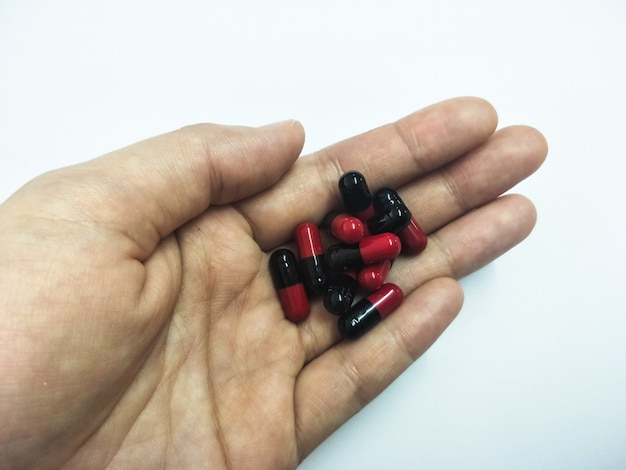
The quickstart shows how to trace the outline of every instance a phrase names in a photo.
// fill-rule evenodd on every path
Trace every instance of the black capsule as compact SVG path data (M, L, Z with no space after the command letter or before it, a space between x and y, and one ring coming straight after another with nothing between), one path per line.
M375 211L383 211L391 206L407 206L394 189L390 188L381 188L380 190L376 191L372 198L372 204Z
M427 244L427 238L426 234L416 220L404 202L395 190L388 188L383 188L375 193L372 199L372 205L374 209L375 215L367 221L368 230L373 234L382 232L389 231L398 235L402 241L403 249L408 253L417 254L424 250Z
M352 306L358 285L354 273L349 272L337 273L332 276L323 299L326 310L330 313L337 315L342 315L348 312Z
M372 200L371 194L364 176L360 173L355 171L350 171L341 176L338 185L345 209L350 213L357 216L362 220L367 220L373 215Z
M389 232L397 234L407 227L411 221L411 212L404 206L396 205L392 205L382 211L376 211L376 214L367 221L367 226L370 233L375 234Z
M403 301L403 292L397 285L389 283L384 285L377 291L356 303L347 314L341 317L338 322L338 327L341 334L344 338L351 339L355 339L361 336L378 324L382 319L392 313Z
M294 322L300 322L307 318L310 312L310 308L304 285L302 281L299 268L295 254L287 249L279 249L272 253L269 262L270 273L282 307L286 318Z
M331 270L338 271L343 271L349 268L358 269L365 265L397 257L400 253L401 249L401 242L397 235L390 233L382 233L375 235L365 237L357 244L350 245L346 244L337 244L330 247L326 251L326 264Z
M324 290L327 280L327 276L324 255L324 250L319 229L315 224L308 222L304 222L297 225L294 231L294 237L298 248L301 272L303 277L303 281L309 293L321 292Z

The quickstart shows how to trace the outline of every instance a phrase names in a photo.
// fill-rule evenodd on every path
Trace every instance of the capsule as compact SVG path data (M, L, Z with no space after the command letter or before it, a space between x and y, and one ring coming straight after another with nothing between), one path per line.
M295 254L291 251L287 249L280 249L273 252L270 257L269 264L270 271L285 317L292 322L300 322L304 320L308 317L310 310L308 299L304 285L301 279L299 268Z
M372 197L364 176L360 173L355 171L350 171L341 176L338 184L340 193L345 207L347 211L362 220L367 220L374 215L374 209L372 205Z
M327 228L336 239L343 243L352 244L357 243L365 236L365 227L363 221L356 217L349 214L336 212L330 212L322 221L322 227Z
M409 225L398 234L402 242L404 250L411 254L417 254L421 252L426 248L428 239L426 234L413 217L412 217Z
M341 317L338 322L338 327L342 336L347 339L356 339L371 329L385 317L392 313L401 303L403 299L403 292L397 285L390 283L385 284L377 291L364 298L355 304L346 315Z
M304 222L297 225L294 231L294 237L298 248L301 272L303 281L306 288L310 294L324 291L327 279L326 267L324 257L324 250L319 229L315 224L308 222Z
M401 242L397 235L390 233L383 233L363 238L358 244L337 244L332 246L327 250L326 257L326 263L329 268L336 271L341 271L350 268L358 269L366 265L397 257L401 250Z
M336 273L331 276L325 293L323 299L324 306L328 312L337 315L344 315L350 310L356 294L358 285L355 273L350 271L340 273Z
M395 190L388 188L384 188L376 192L372 200L372 204L375 214L367 222L370 233L392 232L398 235L402 242L403 248L407 253L416 254L424 250L427 244L427 236L423 230L419 225L406 205Z
M367 226L370 233L373 234L388 232L399 234L409 225L412 217L410 211L404 206L396 206L398 205L388 207L376 212L374 216L367 221Z
M357 278L359 286L368 292L374 292L381 288L391 268L392 260L387 259L380 262L365 266L359 271Z

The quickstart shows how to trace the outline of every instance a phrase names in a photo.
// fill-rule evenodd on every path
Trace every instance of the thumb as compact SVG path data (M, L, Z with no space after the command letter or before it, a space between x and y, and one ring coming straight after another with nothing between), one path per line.
M22 200L21 209L28 207L46 217L61 217L65 220L86 221L118 230L131 237L145 255L152 251L158 241L192 218L206 210L210 204L233 202L256 193L275 183L291 166L298 157L304 143L304 130L297 121L285 121L258 128L239 127L204 124L191 126L146 140L104 156L81 164L48 173L36 179L7 201L9 206Z

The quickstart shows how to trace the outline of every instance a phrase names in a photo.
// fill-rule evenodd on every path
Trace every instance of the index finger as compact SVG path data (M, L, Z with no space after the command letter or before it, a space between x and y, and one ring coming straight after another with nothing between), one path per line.
M418 111L396 122L385 125L331 146L314 154L300 158L278 183L262 193L237 204L238 209L248 221L259 245L264 249L271 249L290 239L292 230L299 222L307 220L318 222L329 210L339 207L341 201L337 185L340 176L347 171L356 170L365 176L371 189L387 186L398 187L451 161L479 145L492 135L497 125L497 116L493 107L487 102L478 98L464 97L441 102Z

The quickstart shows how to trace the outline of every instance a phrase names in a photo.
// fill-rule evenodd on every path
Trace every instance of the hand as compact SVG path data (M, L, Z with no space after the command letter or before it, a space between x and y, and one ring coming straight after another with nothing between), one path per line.
M480 268L522 240L534 226L535 209L527 199L516 195L499 196L539 167L548 149L542 136L530 127L511 127L495 132L497 117L491 106L479 99L461 98L434 105L398 121L299 159L304 132L296 121L255 128L198 125L156 137L86 163L48 173L27 184L0 208L0 468L53 468L64 464L70 468L293 468L325 438L385 388L435 341L461 308L462 292L455 280ZM395 186L429 235L429 247L418 257L397 259L389 278L403 288L406 298L401 307L358 341L340 341L334 317L316 300L308 320L298 325L285 321L268 273L267 260L272 250L290 241L292 228L301 220L319 221L328 210L339 207L337 179L348 169L364 173L371 188Z

